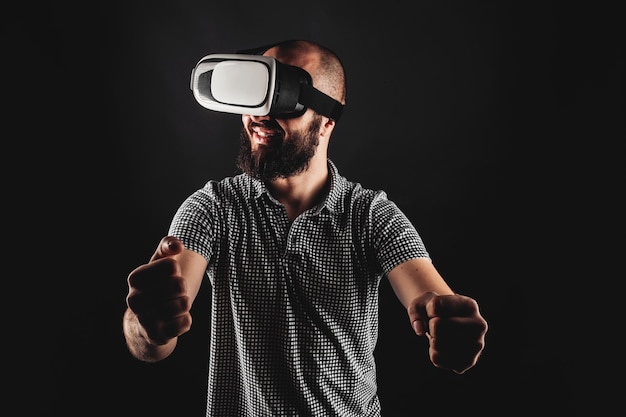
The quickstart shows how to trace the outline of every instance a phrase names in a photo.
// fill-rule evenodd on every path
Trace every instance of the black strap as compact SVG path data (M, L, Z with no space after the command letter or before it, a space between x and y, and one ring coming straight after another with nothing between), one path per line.
M332 119L338 121L343 111L343 105L339 102L309 84L301 84L300 97L299 102L306 107L308 107L323 115Z

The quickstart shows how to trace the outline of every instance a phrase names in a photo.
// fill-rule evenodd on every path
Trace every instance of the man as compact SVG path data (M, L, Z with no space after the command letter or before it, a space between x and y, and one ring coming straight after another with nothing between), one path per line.
M461 374L474 366L484 347L487 324L473 299L455 294L436 270L415 228L384 192L369 190L342 177L326 153L336 120L308 108L301 115L265 116L242 115L241 150L236 163L243 173L220 181L210 181L186 200L174 216L168 235L162 239L150 261L131 272L123 328L130 353L141 361L159 361L173 353L178 340L192 325L190 310L206 273L212 285L207 416L380 416L374 353L378 327L378 286L381 278L388 278L400 302L407 308L408 321L417 335L429 337L431 360L435 366ZM275 58L278 62L305 70L311 77L313 87L345 105L345 74L339 59L327 48L307 41L287 41L268 48L262 55Z

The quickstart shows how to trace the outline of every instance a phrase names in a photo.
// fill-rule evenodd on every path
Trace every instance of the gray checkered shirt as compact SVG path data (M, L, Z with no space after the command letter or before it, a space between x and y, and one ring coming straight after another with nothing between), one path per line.
M329 193L322 204L303 213L290 224L284 207L271 196L263 183L244 174L209 182L186 199L174 216L169 233L180 238L187 248L202 254L208 261L207 274L212 290L208 377L207 416L218 417L333 416L349 417L379 416L381 407L377 394L376 366L373 355L378 335L378 286L383 275L399 264L412 258L429 256L415 228L383 191L369 190L340 176L336 166L328 160L332 181Z

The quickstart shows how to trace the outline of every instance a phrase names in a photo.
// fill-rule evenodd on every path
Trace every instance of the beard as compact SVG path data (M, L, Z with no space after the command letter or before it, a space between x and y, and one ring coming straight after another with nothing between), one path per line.
M310 161L314 155L319 143L319 131L322 121L322 116L315 114L313 119L308 128L292 133L291 137L275 146L265 147L252 151L250 138L246 127L242 126L240 133L240 147L236 162L239 169L252 177L264 181L270 181L280 178L284 178L301 173L309 166Z

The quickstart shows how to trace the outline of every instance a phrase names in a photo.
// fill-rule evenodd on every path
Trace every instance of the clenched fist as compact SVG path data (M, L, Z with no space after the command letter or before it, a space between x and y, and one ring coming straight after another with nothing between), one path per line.
M188 331L191 327L190 302L178 262L173 256L183 251L184 245L176 237L166 236L161 241L149 262L140 266L131 272L127 279L129 289L126 301L129 308L135 314L147 337L151 342L157 345L165 344L172 339Z
M486 320L481 316L476 300L462 295L439 295L433 292L428 292L409 303L407 310L413 329L418 336L426 335L429 339L429 354L431 362L438 368L449 369L459 374L463 373L475 365L485 345L485 335L488 328Z

